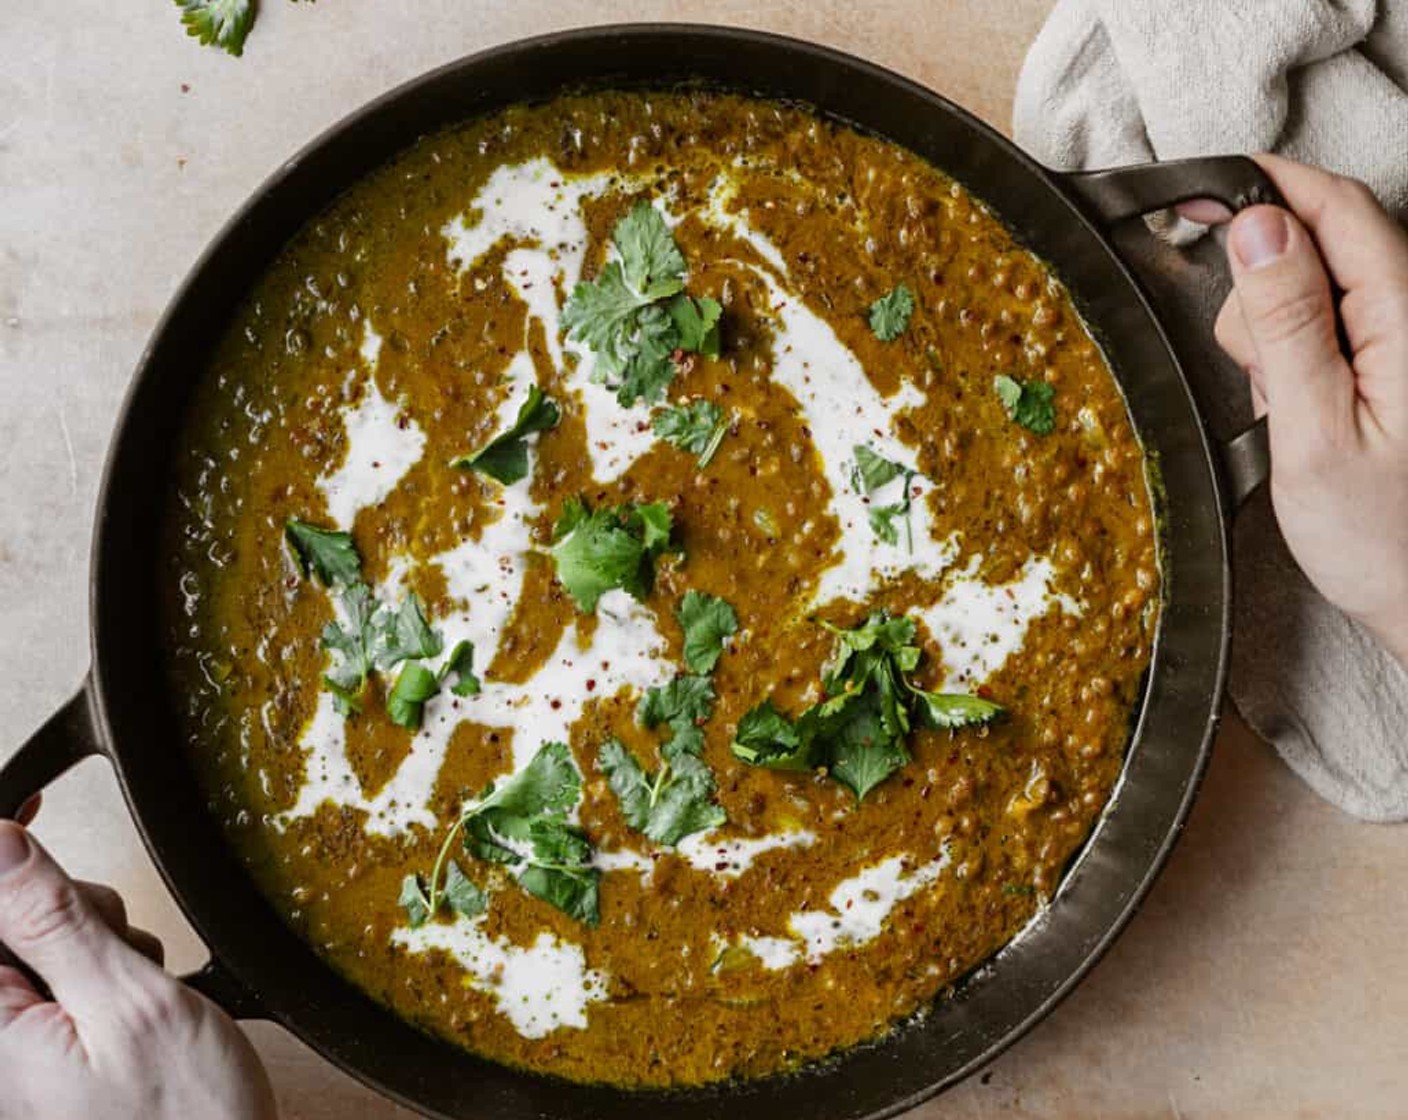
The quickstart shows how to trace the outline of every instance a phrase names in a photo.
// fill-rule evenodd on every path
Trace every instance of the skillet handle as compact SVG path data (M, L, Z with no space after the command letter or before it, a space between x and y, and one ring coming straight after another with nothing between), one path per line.
M14 819L24 804L83 758L105 753L95 716L91 678L0 767L0 819ZM200 971L181 977L181 981L211 1000L234 1018L267 1018L260 1001L213 956ZM18 968L46 996L48 986L0 943L0 964Z
M94 716L89 681L85 680L83 686L0 767L0 819L14 819L23 805L32 797L82 759L104 752Z
M1254 160L1243 155L1193 158L1063 174L1062 179L1099 224L1106 226L1193 199L1214 199L1235 212L1255 204L1287 206L1276 186ZM1230 512L1237 510L1270 475L1268 430L1263 416L1229 440L1215 445L1223 479L1225 502Z
M83 758L104 753L94 713L90 677L60 709L51 716L0 768L0 819L15 819L23 805ZM0 964L16 968L43 994L49 992L42 980L0 943Z
M258 1019L269 1019L270 1015L260 999L213 955L203 967L196 971L179 977L181 982L207 998L232 1018L245 1020Z
M1287 205L1277 188L1255 161L1246 156L1234 155L1191 158L1061 174L1066 186L1080 198L1095 219L1104 226L1195 199L1214 199L1235 212L1257 204Z

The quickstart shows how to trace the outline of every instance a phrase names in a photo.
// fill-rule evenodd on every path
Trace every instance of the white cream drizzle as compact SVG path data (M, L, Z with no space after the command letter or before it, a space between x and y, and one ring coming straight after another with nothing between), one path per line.
M675 850L694 868L720 877L735 878L747 872L758 855L774 850L809 847L816 841L815 833L805 830L797 830L750 838L720 838L716 832L698 833L682 838Z
M807 961L815 962L836 949L853 947L873 939L884 929L890 913L897 904L935 882L950 862L946 851L938 859L905 873L906 857L893 856L839 883L829 897L830 911L799 911L791 915L788 926L804 944Z
M656 441L644 409L622 409L611 390L591 380L595 362L591 353L563 340L558 295L580 280L588 236L581 210L582 200L605 193L611 183L609 175L570 177L543 157L522 164L498 167L470 203L467 217L453 219L443 231L450 244L450 259L465 274L471 273L491 250L506 243L511 247L503 258L502 279L527 305L530 321L541 325L548 350L557 368L565 370L564 345L578 358L568 383L580 396L594 476L601 482L614 481Z
M561 1028L585 1029L589 1004L607 999L607 975L587 967L582 946L560 941L544 930L532 945L526 948L484 933L482 917L471 919L459 917L451 924L432 922L415 929L399 928L392 931L391 940L413 953L445 952L464 968L468 985L493 997L498 1011L507 1017L520 1035L534 1040Z
M973 690L1003 666L1008 657L1021 647L1031 622L1057 607L1074 617L1082 614L1079 602L1052 589L1054 570L1049 559L1030 557L1015 580L1001 585L987 584L976 576L977 559L950 580L940 601L916 612L941 646L946 678L941 688L947 691Z
M340 528L350 529L361 508L379 504L393 491L402 478L421 458L426 440L424 433L412 419L402 417L399 405L386 399L381 393L374 376L370 372L363 377L361 397L355 405L342 411L347 449L343 460L336 470L319 477L316 484L323 494L333 523Z

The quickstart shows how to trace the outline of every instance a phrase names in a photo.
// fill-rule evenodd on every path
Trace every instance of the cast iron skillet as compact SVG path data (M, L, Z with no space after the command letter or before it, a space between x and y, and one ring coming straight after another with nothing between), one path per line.
M274 175L220 233L179 290L139 363L109 454L93 545L91 597L92 670L83 688L0 769L0 814L13 815L26 798L90 753L109 758L149 851L184 912L210 949L211 961L187 981L237 1016L273 1018L365 1083L429 1115L507 1120L655 1120L661 1098L518 1073L476 1058L411 1028L337 976L278 917L222 841L185 760L164 670L159 584L167 570L159 532L174 452L194 378L244 295L289 238L345 188L421 136L502 106L576 89L700 85L801 101L924 155L970 188L1068 283L1113 364L1142 438L1162 467L1167 600L1142 707L1119 790L1044 918L915 1025L798 1075L672 1095L668 1107L678 1120L728 1113L737 1120L803 1115L821 1120L887 1117L916 1104L982 1066L1040 1019L1083 976L1132 915L1179 834L1201 776L1218 719L1227 650L1230 589L1226 529L1230 509L1266 476L1265 431L1253 428L1226 447L1211 446L1173 352L1146 299L1105 236L1112 223L1178 200L1211 196L1235 208L1277 196L1253 162L1236 156L1075 175L1052 174L954 103L874 65L810 44L752 32L694 26L636 25L567 32L510 44L452 63L379 98L313 142Z

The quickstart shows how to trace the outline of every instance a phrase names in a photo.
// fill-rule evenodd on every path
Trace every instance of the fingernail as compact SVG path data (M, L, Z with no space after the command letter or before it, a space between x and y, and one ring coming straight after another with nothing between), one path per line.
M0 821L0 876L3 876L26 861L29 854L29 842L25 830L17 824Z
M1247 269L1256 269L1272 262L1283 254L1289 242L1290 228L1286 215L1279 208L1264 206L1243 213L1232 224L1229 237L1233 249L1240 263Z

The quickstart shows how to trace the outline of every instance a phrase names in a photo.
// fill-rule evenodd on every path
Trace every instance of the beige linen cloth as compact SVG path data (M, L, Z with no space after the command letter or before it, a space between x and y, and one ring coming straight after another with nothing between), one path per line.
M1013 127L1017 141L1045 164L1062 169L1091 168L1208 154L1273 151L1365 180L1401 221L1408 213L1408 0L1060 0L1027 56L1017 89ZM1349 812L1374 821L1408 820L1408 673L1362 630L1315 593L1285 548L1264 489L1241 511L1234 530L1235 614L1230 692L1243 717L1317 793ZM1146 281L1184 361L1214 433L1225 438L1251 419L1245 379L1212 342L1211 326L1229 285L1221 248L1201 227L1179 220L1153 224L1165 237L1153 238L1139 222L1117 232L1117 240Z

